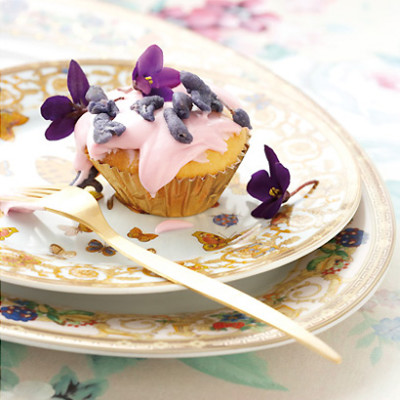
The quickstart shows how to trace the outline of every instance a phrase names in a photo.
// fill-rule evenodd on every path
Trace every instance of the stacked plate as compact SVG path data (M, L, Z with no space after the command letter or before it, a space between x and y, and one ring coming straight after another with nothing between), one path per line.
M392 251L394 224L390 200L376 171L357 145L330 117L301 93L266 70L231 54L236 64L236 73L231 76L206 69L190 68L205 80L236 94L251 117L253 130L249 151L233 180L215 207L202 214L184 219L192 224L191 228L156 234L156 228L165 218L132 212L114 199L110 188L106 188L99 202L108 221L120 234L148 249L190 268L230 284L259 298L313 331L326 329L354 311L371 295L384 274ZM288 342L288 338L278 331L169 282L134 264L116 252L83 226L53 214L37 212L33 214L11 214L0 218L0 277L2 281L1 333L4 340L49 348L89 353L144 357L178 357L223 354L264 348ZM74 142L71 138L58 142L46 142L43 133L47 125L39 115L40 104L49 96L65 92L67 62L53 62L8 69L2 72L2 101L8 125L1 142L0 187L65 184L73 179ZM292 172L290 190L309 180L320 180L316 189L305 188L286 203L272 220L254 219L249 213L257 204L246 192L246 184L253 172L268 168L263 151L264 143L273 147L282 162ZM129 84L132 62L89 60L81 63L90 82L108 88Z

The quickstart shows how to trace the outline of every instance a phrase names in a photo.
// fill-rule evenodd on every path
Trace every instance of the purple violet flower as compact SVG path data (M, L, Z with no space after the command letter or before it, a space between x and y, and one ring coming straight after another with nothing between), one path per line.
M62 139L68 136L73 132L76 122L87 109L88 102L85 97L86 93L89 88L89 83L85 74L78 63L72 59L68 68L67 81L67 85L73 101L65 96L56 95L46 99L41 108L41 114L44 119L53 121L46 130L45 135L48 140L57 140Z
M279 210L283 202L287 201L291 194L287 191L290 181L290 175L289 170L280 163L274 151L269 147L265 145L264 147L264 151L269 164L269 173L263 169L253 174L247 186L247 190L249 194L262 202L259 206L254 209L251 213L252 217L269 219L275 216L275 215Z
M138 59L132 74L133 85L135 89L140 90L144 96L152 95L157 95L163 97L165 101L171 101L173 93L171 89L180 84L180 74L177 70L163 66L163 53L160 47L153 45L146 49L144 53Z

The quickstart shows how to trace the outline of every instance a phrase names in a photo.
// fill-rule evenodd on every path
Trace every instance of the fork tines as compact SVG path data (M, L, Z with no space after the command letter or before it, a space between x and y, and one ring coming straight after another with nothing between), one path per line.
M55 187L27 187L21 188L19 189L19 193L26 196L37 198L41 198L44 196L50 195L55 193L56 192L61 190L63 188L54 186Z
M54 187L25 187L13 188L9 194L4 192L0 193L0 201L5 202L20 202L33 201L41 198L45 196L53 194L62 189L62 187L52 186Z

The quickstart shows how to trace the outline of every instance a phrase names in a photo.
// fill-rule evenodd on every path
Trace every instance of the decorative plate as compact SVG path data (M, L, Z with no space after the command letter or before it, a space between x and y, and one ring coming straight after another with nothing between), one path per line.
M219 309L211 311L162 313L163 305L159 306L159 312L151 314L130 314L118 304L117 296L101 296L91 310L87 303L91 296L64 294L74 306L58 307L59 294L37 290L41 297L26 299L25 289L6 284L9 294L2 297L0 334L4 340L49 348L88 353L137 357L187 357L235 353L271 347L289 342L287 336L240 313L225 309ZM257 275L258 279L266 285L261 300L294 319L309 330L320 331L338 322L361 306L373 293L386 271L394 246L394 216L389 197L379 177L365 156L354 146L361 167L363 180L363 194L360 207L352 221L337 235L317 250L295 262L282 268ZM149 295L124 296L133 303ZM173 297L183 294L176 292L167 294ZM112 309L115 311L101 312L97 310Z
M155 228L165 218L135 213L114 200L109 189L99 201L107 219L116 230L149 250L176 261L185 266L225 281L233 281L284 265L316 249L340 231L353 216L358 206L361 193L360 177L347 134L316 107L311 107L303 95L295 90L288 97L287 86L275 76L253 83L259 70L255 67L239 80L234 76L193 68L203 79L235 94L251 116L253 131L249 150L236 175L216 206L199 215L184 219L193 224L193 228L156 235ZM39 212L30 215L13 213L0 219L0 276L3 281L21 285L67 292L96 293L144 293L177 290L182 288L170 283L134 264L116 252L83 226L53 214ZM50 62L8 69L2 72L2 121L5 125L0 141L2 150L0 169L0 187L60 184L68 184L75 175L72 166L74 145L72 137L56 142L47 142L43 135L48 123L40 117L39 110L44 99L51 95L66 93L66 62ZM249 212L258 204L246 193L245 186L253 172L267 168L267 162L263 153L263 144L269 144L275 149L282 163L290 169L292 178L290 190L311 179L318 179L321 183L313 190L305 189L290 200L272 220L262 220L251 217ZM88 60L81 62L91 84L99 84L107 89L129 84L133 62Z

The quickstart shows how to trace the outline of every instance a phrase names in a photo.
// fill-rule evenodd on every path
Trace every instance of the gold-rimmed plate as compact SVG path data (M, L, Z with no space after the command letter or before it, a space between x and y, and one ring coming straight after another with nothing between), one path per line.
M194 69L206 81L228 90L238 97L251 116L254 129L248 154L217 206L200 215L184 218L194 226L188 229L157 235L154 228L166 218L135 213L118 203L107 190L99 201L107 218L121 235L129 237L149 250L174 260L185 266L226 281L233 281L284 265L314 250L339 232L352 217L358 206L361 192L359 172L345 133L335 124L320 117L320 110L302 106L299 98L284 96L284 88L275 77L264 85L254 84L252 79L244 77L239 81L234 77L204 70ZM4 281L27 286L69 292L96 293L145 293L178 290L179 286L170 283L131 263L100 241L98 237L81 226L64 218L44 213L5 216L1 217L0 277ZM51 62L4 70L2 74L2 103L3 117L9 120L9 129L2 137L2 169L0 173L1 187L69 183L73 178L74 143L72 137L56 142L46 142L43 133L47 124L39 115L40 106L47 96L65 93L67 62ZM289 201L272 221L254 219L249 212L258 204L246 192L245 187L250 175L258 170L267 168L267 162L263 153L263 144L271 145L292 174L291 189L310 179L318 179L320 183L315 190L306 190ZM129 84L132 63L115 60L86 60L81 63L92 84L99 84L108 89Z
M176 297L184 293L170 293L170 312L162 302L155 305L158 312L129 314L129 308L148 295L125 296L117 300L117 296L94 296L72 295L64 294L62 301L57 293L39 291L26 293L24 288L5 285L8 292L2 299L0 332L4 340L55 349L97 354L139 357L185 357L226 354L262 349L288 343L288 338L278 331L243 315L226 309L180 312L176 311ZM352 221L336 236L313 253L279 269L259 274L256 279L264 283L265 289L258 294L261 300L294 319L310 331L321 331L335 324L359 308L374 292L387 270L394 246L395 222L390 200L383 183L370 163L355 145L355 153L362 169L363 185L363 194L360 206ZM60 308L60 301L70 305Z
M166 218L135 213L113 200L111 190L105 190L103 198L99 200L107 219L118 232L148 249L191 268L227 282L240 279L284 265L316 249L340 231L353 216L359 204L361 189L359 172L347 134L317 107L301 101L306 97L294 89L291 93L280 79L271 75L270 79L256 84L258 69L254 64L254 69L239 80L235 77L197 68L191 68L208 82L228 90L238 97L252 118L253 132L248 153L234 178L216 206L204 213L184 219L192 224L192 228L157 235L154 228ZM91 293L150 293L179 290L180 287L166 281L131 263L82 226L58 216L39 212L34 214L16 214L1 217L0 277L3 281L21 285L64 292ZM8 69L2 72L2 104L3 116L9 123L1 142L2 153L0 183L1 187L68 183L75 177L72 165L75 150L72 136L59 142L46 142L43 133L48 123L40 117L39 108L46 97L57 94L66 94L66 62L51 62ZM291 170L291 190L307 180L318 179L320 183L315 190L304 190L285 205L274 219L266 221L252 218L249 213L258 203L247 194L245 188L251 174L258 170L268 168L263 151L264 143L273 146L281 161ZM83 60L81 64L91 84L99 84L106 89L130 84L130 77L133 63L120 60Z

